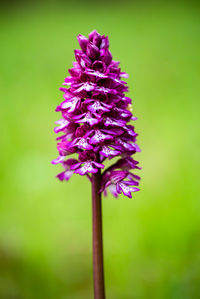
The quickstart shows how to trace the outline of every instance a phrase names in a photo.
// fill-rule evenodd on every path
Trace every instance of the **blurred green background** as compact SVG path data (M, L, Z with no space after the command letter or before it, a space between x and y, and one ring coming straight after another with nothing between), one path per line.
M142 177L140 192L136 193L132 201L122 196L117 200L109 196L103 199L105 274L108 299L200 299L200 225L199 170L200 160L198 152L200 76L200 28L199 7L196 2L129 2L125 1L71 2L57 1L26 3L20 2L3 3L0 15L0 33L1 37L0 58L1 62L0 69L1 102L0 117L1 122L0 203L0 299L93 299L92 271L91 214L90 184L86 178L75 175L69 183L61 183L53 177L60 171L59 166L52 166L50 161L57 156L54 128L54 122L61 116L53 111L62 98L62 93L58 90L74 60L73 50L78 47L76 35L80 33L86 35L95 28L102 34L109 35L111 51L115 60L121 60L121 68L129 73L130 95L133 99L134 113L139 118L135 125L139 134L138 143L143 151L136 156L143 168L140 173Z

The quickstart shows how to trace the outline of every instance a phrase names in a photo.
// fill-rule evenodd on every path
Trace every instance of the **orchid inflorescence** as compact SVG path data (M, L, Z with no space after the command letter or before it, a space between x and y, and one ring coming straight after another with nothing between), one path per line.
M70 76L65 79L63 85L70 87L59 88L63 93L64 101L55 109L62 113L62 119L56 122L59 126L54 129L55 133L63 132L63 135L57 138L58 142L57 147L59 153L59 157L51 162L55 164L61 163L65 170L56 176L61 180L69 180L73 173L84 175L91 179L90 174L97 173L99 169L104 168L104 162L106 159L110 160L115 157L121 158L111 166L106 169L101 175L101 186L99 192L107 193L107 187L116 198L122 191L125 196L132 197L131 192L139 191L138 187L140 177L130 171L134 169L139 169L138 164L131 156L140 150L136 142L137 133L136 135L133 125L127 124L132 120L136 120L131 111L131 99L124 94L128 91L127 83L120 79L129 77L126 73L121 71L119 67L119 62L112 60L112 56L109 50L109 41L107 36L101 35L95 30L89 34L89 39L82 35L78 35L78 40L81 50L75 50L75 54L76 62L73 63L73 68L69 69ZM66 155L79 154L77 159L71 158L66 161Z

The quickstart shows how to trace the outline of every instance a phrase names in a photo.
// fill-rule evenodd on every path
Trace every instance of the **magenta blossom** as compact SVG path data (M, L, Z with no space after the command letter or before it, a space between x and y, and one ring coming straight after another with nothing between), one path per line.
M55 133L61 132L63 135L57 138L58 142L57 146L59 154L58 158L52 161L53 164L61 163L65 170L56 176L61 180L69 180L73 173L77 173L81 175L87 175L90 179L90 174L97 173L99 169L103 169L105 160L110 160L115 157L121 157L118 161L104 171L101 177L101 186L99 192L106 194L107 188L116 197L121 193L130 198L132 192L138 191L139 177L130 171L138 168L138 162L132 159L131 156L140 150L136 142L137 133L136 135L133 125L129 124L130 121L136 120L131 111L131 98L124 96L128 89L126 82L120 79L129 77L119 69L119 62L113 60L109 48L109 42L108 37L101 35L95 30L90 33L88 38L78 34L78 40L81 50L75 50L75 54L76 62L73 63L73 68L69 69L69 75L64 81L65 87L59 88L63 93L64 100L55 110L62 113L62 118L56 122L59 125L54 129ZM66 155L77 154L77 159L66 159Z

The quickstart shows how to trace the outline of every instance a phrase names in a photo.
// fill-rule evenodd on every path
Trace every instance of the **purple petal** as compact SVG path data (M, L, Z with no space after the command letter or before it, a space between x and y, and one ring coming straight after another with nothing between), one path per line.
M72 165L71 168L72 169L74 170L80 167L82 163L80 162L77 163Z
M106 36L102 36L102 42L100 46L101 49L107 49L109 46L109 41L107 36L105 37Z
M55 127L54 130L55 133L59 133L60 131L64 131L62 130L64 129L69 125L69 121L68 121L64 119L61 119L57 121L54 123L61 125L59 127Z
M68 110L68 113L75 111L78 107L78 105L80 105L81 98L79 97L74 97L69 100L64 102L60 105L61 109L65 109Z
M116 156L120 154L120 151L116 150L113 150L108 147L109 146L104 145L101 150L100 153L102 155L106 157L112 157Z
M86 99L85 103L92 102L92 104L90 105L88 105L88 110L92 112L92 113L96 113L98 111L105 112L109 112L111 107L113 106L109 105L108 105L104 103L99 101L87 100Z
M86 138L82 137L83 138L76 138L73 142L73 144L77 146L82 149L90 150L93 149L93 146L88 143Z
M89 142L91 143L89 144L97 144L102 142L106 140L111 140L113 139L113 135L112 137L111 135L102 133L102 131L97 129L96 131L95 129L95 133L94 136L91 137Z
M77 61L82 68L90 67L92 63L88 56L81 51L80 50L76 50L74 51L75 53L75 57Z
M111 128L113 129L108 129L110 130L106 129L108 130L102 129L102 132L105 132L110 134L114 136L118 136L124 133L124 131L122 129L118 128Z
M95 161L92 162L96 167L100 168L104 168L104 165Z
M85 73L91 76L93 76L97 78L108 78L108 75L105 74L101 72L93 70L86 70Z
M91 113L90 112L86 112L88 113L85 113L76 117L73 117L78 120L75 120L75 123L88 123L92 126L98 123L100 121L97 119L92 117Z
M66 77L64 81L63 85L70 85L74 82L74 78L70 77Z
M65 157L66 156L60 156L55 159L51 161L53 162L50 162L55 165L56 164L62 163L64 161Z
M72 77L76 77L77 80L77 76L78 78L81 74L81 69L79 68L80 69L76 68L75 68L68 69L69 72Z
M120 72L120 77L127 78L128 78L128 74L125 72Z
M118 197L118 193L116 189L116 185L114 184L110 184L112 185L108 185L110 186L108 187L110 192L111 192L111 193L116 199Z
M115 126L124 127L126 123L125 121L119 119L119 120L107 117L104 123L106 127L107 126Z
M88 56L89 57L93 60L98 57L100 52L99 51L98 47L91 43L88 43L87 47L87 51L86 52Z
M102 61L105 62L106 65L109 65L110 64L112 60L112 56L109 50L107 49L101 49L100 52L100 56L102 57Z
M71 177L73 175L73 171L71 170L67 170L69 171L65 171L57 175L57 178L59 178L59 180L63 181L64 180L68 181Z
M131 192L135 192L140 190L139 189L135 187L131 187L127 186L124 182L121 182L117 183L117 192L119 193L123 192L124 195L130 197L128 198L132 198L132 196Z
M73 84L73 86L72 86L75 90L74 89L74 93L78 94L84 91L89 92L94 90L95 89L95 85L93 83L83 82L84 83L77 84Z
M92 162L93 161L88 161L86 162L85 162L83 166L75 170L74 173L77 173L81 175L85 175L87 173L94 173L98 172L98 169L93 167Z
M100 47L102 40L102 38L100 34L96 31L95 31L93 35L93 37L92 41L95 46Z
M89 33L89 39L92 43L93 41L93 39L95 35L97 32L98 31L94 30L93 31Z
M87 46L88 42L88 39L84 36L80 34L77 36L77 37L79 44L81 48L85 53L86 51Z
M96 71L103 73L106 71L106 67L105 63L99 60L96 60L92 65L92 69L94 69Z

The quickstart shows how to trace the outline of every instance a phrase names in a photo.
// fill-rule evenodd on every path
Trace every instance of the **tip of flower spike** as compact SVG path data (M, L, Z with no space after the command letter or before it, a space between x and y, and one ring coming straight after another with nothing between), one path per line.
M83 52L86 53L86 52L88 45L92 43L92 45L100 49L108 49L109 47L109 41L107 36L99 34L97 30L95 28L93 31L89 33L88 38L87 38L81 34L80 34L77 36L78 42ZM124 74L123 72L122 75Z
M92 41L93 41L93 39L96 33L97 33L96 29L94 29L94 30L90 32L88 36L89 36L89 40Z

